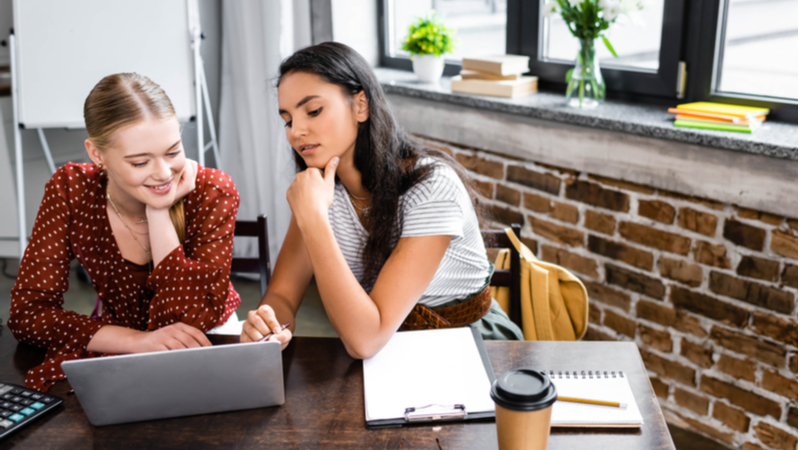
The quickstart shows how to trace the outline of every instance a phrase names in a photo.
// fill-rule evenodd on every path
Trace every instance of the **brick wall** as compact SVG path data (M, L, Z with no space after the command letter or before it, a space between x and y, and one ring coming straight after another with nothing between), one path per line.
M793 449L797 447L797 329L797 219L778 216L702 198L697 198L598 176L436 142L427 142L452 154L473 175L490 211L499 223L523 223L523 240L539 258L565 266L583 279L590 297L590 325L585 339L636 341L668 421L708 436L735 449Z

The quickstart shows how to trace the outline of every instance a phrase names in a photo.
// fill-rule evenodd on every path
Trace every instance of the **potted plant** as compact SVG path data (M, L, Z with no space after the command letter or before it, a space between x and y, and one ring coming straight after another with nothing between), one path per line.
M616 52L608 39L603 33L622 15L643 9L645 0L547 0L544 6L544 13L551 18L560 15L566 23L569 30L580 42L580 49L576 58L576 66L568 71L566 77L567 87L566 96L570 106L587 109L595 107L606 98L606 86L600 70L599 60L595 52L595 42L600 38L615 58Z
M437 16L433 13L428 16L419 18L409 26L409 32L402 45L402 49L410 53L414 71L419 81L423 83L437 83L441 77L444 66L444 54L451 53L455 44L454 35L455 31L444 26Z

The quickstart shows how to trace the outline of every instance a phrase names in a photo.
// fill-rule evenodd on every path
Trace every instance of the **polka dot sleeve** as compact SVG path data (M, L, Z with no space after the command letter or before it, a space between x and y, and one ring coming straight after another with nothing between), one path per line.
M88 353L86 347L96 331L101 327L101 323L86 316L62 309L63 294L68 288L69 264L74 257L70 245L69 232L72 220L68 200L73 180L71 174L63 168L58 170L47 184L33 229L30 241L23 256L15 285L11 292L11 305L8 326L18 341L47 349L47 360L58 354L71 354L75 357L80 357ZM31 386L41 390L46 377L41 374L37 379L42 382Z
M235 223L239 205L239 195L230 179L225 173L205 168L198 173L197 188L186 200L187 216L187 237L183 245L176 248L162 260L147 280L147 288L155 293L150 306L149 330L153 330L178 321L192 325L204 331L209 330L229 317L240 303L238 295L233 299L229 299L230 281L230 271Z

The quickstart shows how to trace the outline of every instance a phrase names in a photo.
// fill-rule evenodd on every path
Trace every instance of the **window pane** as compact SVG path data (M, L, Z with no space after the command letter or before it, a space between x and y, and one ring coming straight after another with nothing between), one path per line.
M475 56L485 54L504 54L506 50L506 0L388 0L386 9L389 13L388 20L388 55L392 57L408 57L407 53L401 50L402 43L407 34L409 25L419 17L427 15L433 10L442 18L445 25L456 30L456 37L459 42L452 55L446 55L447 59L459 60L464 56Z
M720 5L725 13L721 14L719 26L724 28L725 43L719 50L718 75L717 91L750 95L797 99L798 74L797 70L798 58L798 0L727 0Z
M659 67L664 0L652 0L645 3L645 9L626 15L620 16L615 23L604 33L613 46L619 57L614 57L600 40L596 45L596 51L599 56L601 66L632 70L657 71ZM542 17L542 23L540 41L542 45L542 61L574 63L579 48L579 42L569 31L561 16L555 16L551 18ZM544 8L540 7L540 12L544 13ZM540 0L543 6L545 0Z

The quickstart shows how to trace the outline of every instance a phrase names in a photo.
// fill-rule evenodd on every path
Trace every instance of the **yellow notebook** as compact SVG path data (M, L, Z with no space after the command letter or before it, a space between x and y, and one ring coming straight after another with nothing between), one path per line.
M750 118L765 115L769 113L769 109L765 108L750 107L734 105L706 102L696 102L694 103L690 103L678 105L676 109L683 111L690 111L706 113L722 114L732 116Z

